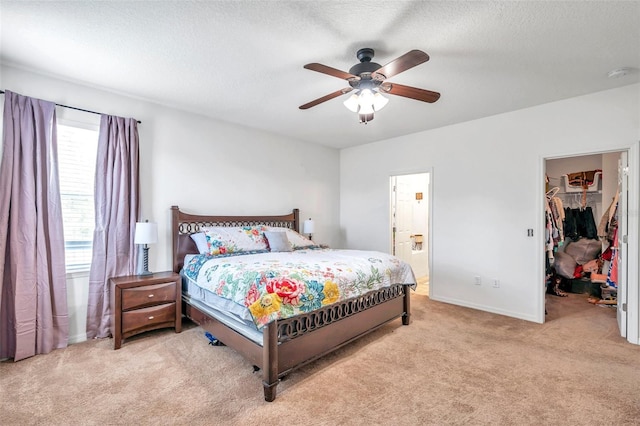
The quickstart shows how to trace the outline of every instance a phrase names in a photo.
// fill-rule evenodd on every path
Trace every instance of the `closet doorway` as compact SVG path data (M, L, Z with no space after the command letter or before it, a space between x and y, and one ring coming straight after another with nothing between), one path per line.
M430 257L429 253L430 181L430 172L396 175L390 177L390 210L391 253L410 264L418 281L417 293L429 295L429 271Z
M545 300L553 303L556 308L553 314L561 316L579 309L586 313L603 308L608 309L612 318L616 318L622 336L635 343L638 328L631 324L632 335L628 336L629 324L627 318L636 318L636 313L629 314L628 309L638 310L637 303L629 303L628 295L638 293L637 261L630 261L629 255L637 256L637 237L629 238L629 225L634 226L628 219L629 202L637 203L637 195L631 194L632 200L628 199L631 191L638 191L637 187L629 188L629 150L567 157L545 159L546 194L545 207L545 282L547 289Z

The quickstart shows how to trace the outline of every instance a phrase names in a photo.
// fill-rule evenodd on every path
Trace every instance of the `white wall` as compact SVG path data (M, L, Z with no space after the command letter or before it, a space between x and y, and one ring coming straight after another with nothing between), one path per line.
M637 145L640 138L640 84L624 87L410 135L341 151L340 222L347 247L387 251L389 246L388 223L388 181L390 175L432 168L432 234L430 284L433 299L481 309L533 321L543 322L543 281L540 272L543 261L543 203L544 189L543 158L622 149ZM474 286L475 275L482 276L482 285ZM527 228L534 228L534 238L527 237ZM635 204L633 219L638 221L638 208ZM500 288L492 287L493 280L499 280Z
M302 217L313 217L316 224L314 239L335 247L339 241L339 152L335 149L305 143L275 135L221 122L202 116L24 71L2 65L0 72L2 78L1 87L21 94L90 110L138 119L142 122L139 126L140 146L141 217L159 223L159 242L150 248L150 271L171 270L170 205L177 205L190 213L203 214L285 214L298 207ZM72 276L68 280L69 291L71 326L70 334L75 341L83 340L86 306L81 306L87 292L77 286L88 286L88 277Z

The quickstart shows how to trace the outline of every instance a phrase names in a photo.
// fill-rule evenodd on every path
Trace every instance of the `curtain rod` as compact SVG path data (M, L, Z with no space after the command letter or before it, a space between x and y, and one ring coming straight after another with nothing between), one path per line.
M64 104L55 103L56 106L62 107L66 108L80 111L94 114L103 115L102 113L97 112L80 108L71 106L63 105ZM0 94L4 94L5 92L4 90L0 90ZM137 120L136 120L140 125L141 121Z

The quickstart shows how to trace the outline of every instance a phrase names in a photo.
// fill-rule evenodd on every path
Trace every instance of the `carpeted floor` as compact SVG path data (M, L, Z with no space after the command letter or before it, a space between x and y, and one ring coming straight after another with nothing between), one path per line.
M273 403L264 402L260 375L253 372L251 365L229 348L210 346L201 329L186 322L183 333L161 330L130 338L115 352L111 339L85 342L15 363L0 362L0 425L401 425L637 425L640 418L640 347L629 344L618 335L614 309L587 304L585 296L572 294L568 299L549 296L547 322L542 325L432 301L418 293L412 297L412 324L403 327L399 320L291 374L278 387L278 397Z

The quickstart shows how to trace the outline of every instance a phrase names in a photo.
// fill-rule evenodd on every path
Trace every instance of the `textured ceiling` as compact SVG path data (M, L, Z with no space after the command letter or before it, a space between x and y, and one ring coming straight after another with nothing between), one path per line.
M492 1L357 1L43 1L0 1L1 63L108 90L301 140L340 148L381 140L638 82L640 77L640 2L634 1ZM440 92L440 101L430 104L390 95L390 103L367 125L358 124L357 116L342 105L348 94L303 111L298 106L349 85L344 80L303 69L303 65L314 61L345 71L358 62L355 53L362 46L376 49L374 61L383 65L410 50L419 48L430 55L431 60L396 76L388 81ZM629 75L615 79L606 78L609 71L622 67L635 68Z

